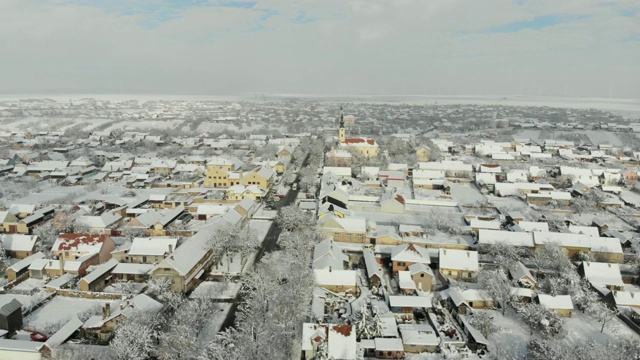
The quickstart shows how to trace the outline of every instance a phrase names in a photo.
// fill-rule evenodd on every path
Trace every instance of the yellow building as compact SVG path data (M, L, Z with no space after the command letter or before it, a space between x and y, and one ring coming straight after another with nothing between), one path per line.
M417 161L422 162L426 162L430 161L431 155L431 148L427 146L423 145L416 149L416 157Z
M339 147L345 148L353 154L356 153L364 157L370 158L377 157L379 152L379 146L374 139L370 138L346 138L346 131L344 121L344 114L341 106L340 125L338 133Z
M265 189L268 189L275 178L274 171L268 168L263 166L256 169L244 175L240 181L240 183L246 186L255 185L259 186Z

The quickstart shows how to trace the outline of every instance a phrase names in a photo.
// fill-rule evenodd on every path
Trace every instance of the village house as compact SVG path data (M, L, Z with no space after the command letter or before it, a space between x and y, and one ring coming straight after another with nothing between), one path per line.
M449 306L456 311L456 313L461 315L467 313L469 309L486 309L493 308L495 304L494 300L481 290L471 289L464 290L457 288L450 288L449 293L448 291Z
M4 249L9 257L20 259L24 259L32 255L36 252L36 248L40 241L38 235L14 234L3 234L0 239Z
M78 284L78 288L82 291L100 292L114 280L111 276L111 271L119 264L117 260L113 259L110 260L98 266L92 271L81 279Z
M124 257L122 253L118 255L119 261L128 263L149 264L157 264L164 260L177 246L178 238L174 237L137 237L139 238L134 238L128 250L124 251Z
M245 174L244 175L241 180L240 183L246 186L255 185L265 189L269 189L271 185L275 180L275 172L267 167L261 166L254 170Z
M573 310L573 303L570 295L558 295L554 296L545 294L538 294L537 300L545 309L556 312L559 316L566 317L571 317Z
M390 295L388 298L390 310L398 321L412 321L414 318L414 310L432 308L432 297L430 296L395 295Z
M476 280L479 268L478 261L478 253L475 251L460 250L452 249L439 249L439 269L441 274L446 277L453 280L474 281Z
M329 238L315 245L313 256L313 269L326 269L330 267L337 270L342 270L349 264L349 257L343 253L340 247L334 244L333 239Z
M437 333L433 327L427 323L423 324L398 324L398 328L401 334L403 348L405 353L423 353L428 352L432 353L437 352L440 343L440 339Z
M436 281L435 276L432 269L427 265L423 263L416 263L408 266L408 271L412 280L415 284L417 290L424 291L435 291L436 287Z
M363 251L363 258L365 266L367 272L368 282L370 288L375 287L379 287L382 285L382 281L383 277L379 262L374 253L372 249L366 248Z
M13 281L24 274L28 273L29 266L36 260L41 259L45 257L44 253L38 252L17 262L8 267L5 272L8 280Z
M617 290L618 291L623 291L625 286L621 275L619 264L604 263L584 261L578 266L578 273L591 283L596 288L605 288L611 291Z
M151 276L157 279L166 278L172 281L172 291L177 292L187 292L195 288L200 283L200 277L210 268L214 261L213 252L208 242L210 238L210 234L216 231L219 226L230 226L225 220L222 219L204 227L197 233L188 239L171 254L158 264L156 268L152 271Z
M105 235L93 234L71 233L67 234L60 234L50 249L52 255L67 261L72 261L85 255L90 254L98 254L98 259L99 263L103 263L111 258L111 253L115 248L115 243L111 237Z
M366 220L363 218L347 217L349 218L341 218L334 216L328 216L321 220L320 225L321 229L328 235L331 235L335 241L365 244L367 239L366 232Z
M356 271L352 270L335 270L330 267L326 269L314 269L315 285L336 293L347 292L355 292L357 286L356 275Z
M411 244L405 244L403 245L399 245L392 248L391 253L392 268L394 274L399 271L403 271L408 269L410 265L418 263L426 265L430 265L430 257L427 249L417 245Z
M84 335L95 338L101 342L105 342L109 340L116 329L117 329L118 323L132 316L137 312L143 312L152 316L157 314L162 310L163 305L144 294L138 294L132 298L124 301L112 309L110 303L106 303L101 315L95 315L89 318L82 326L82 331Z

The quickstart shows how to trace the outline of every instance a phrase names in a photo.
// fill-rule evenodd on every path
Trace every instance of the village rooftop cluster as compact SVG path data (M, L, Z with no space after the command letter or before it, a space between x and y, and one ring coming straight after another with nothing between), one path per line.
M419 105L256 98L249 101L110 101L87 99L64 102L49 100L7 101L0 103L0 244L2 279L0 294L0 359L197 359L298 358L320 360L478 358L543 359L543 354L592 342L610 353L638 351L640 324L640 289L637 284L640 259L640 207L638 119L596 110L467 105Z

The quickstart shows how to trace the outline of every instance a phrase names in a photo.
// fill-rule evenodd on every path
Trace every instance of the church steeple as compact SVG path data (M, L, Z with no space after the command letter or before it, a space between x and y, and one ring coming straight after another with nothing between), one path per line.
M339 143L345 143L346 137L346 130L344 124L344 114L342 106L340 108L340 115L339 134Z

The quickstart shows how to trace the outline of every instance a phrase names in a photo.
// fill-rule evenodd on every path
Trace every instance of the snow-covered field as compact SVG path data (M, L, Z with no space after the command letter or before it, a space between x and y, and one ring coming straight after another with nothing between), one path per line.
M583 135L588 137L589 141L595 145L606 144L617 146L630 145L625 143L616 133L607 131L581 130L570 131L558 130L536 130L529 129L525 130L522 130L515 134L513 138L518 138L531 139L536 141L539 140L561 140L578 135Z
M474 186L470 184L466 185L462 184L454 184L450 184L451 190L451 194L454 200L461 204L473 204L479 201L482 201L486 199L484 195Z

